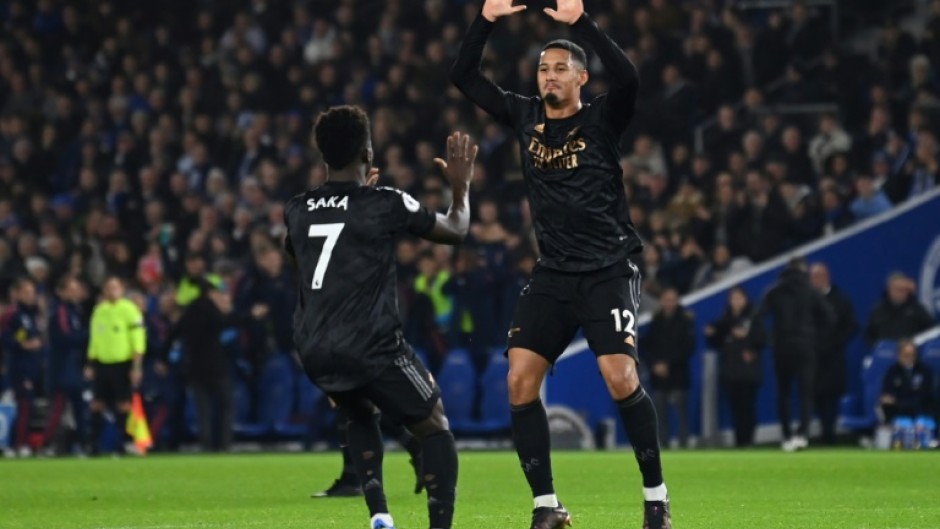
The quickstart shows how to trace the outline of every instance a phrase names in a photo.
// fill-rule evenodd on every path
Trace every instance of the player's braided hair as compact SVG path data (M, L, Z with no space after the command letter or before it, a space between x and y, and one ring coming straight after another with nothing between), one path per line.
M321 153L326 164L331 168L337 170L343 169L357 161L365 149L370 133L370 124L369 119L365 112L357 107L345 105L330 108L318 116L314 126L314 132L316 144Z
M567 39L556 39L546 44L542 50L543 52L549 49L561 49L570 52L572 61L578 63L582 68L587 68L587 58L585 50L577 44Z

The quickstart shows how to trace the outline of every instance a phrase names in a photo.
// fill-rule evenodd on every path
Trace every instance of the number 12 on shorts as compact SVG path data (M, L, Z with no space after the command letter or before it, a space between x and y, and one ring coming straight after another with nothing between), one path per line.
M625 332L630 335L636 337L635 328L635 317L633 313L627 309L614 308L611 311L614 321L616 332Z

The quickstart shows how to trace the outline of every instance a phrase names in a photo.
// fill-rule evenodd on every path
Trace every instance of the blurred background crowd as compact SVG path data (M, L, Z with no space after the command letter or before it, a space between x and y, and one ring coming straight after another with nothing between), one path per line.
M452 347L466 348L481 368L492 350L502 345L515 299L538 256L514 138L468 102L448 81L448 72L466 28L479 11L477 2L453 0L165 1L153 3L67 0L0 0L0 295L12 306L8 293L18 277L35 281L41 336L49 336L57 301L68 295L85 321L106 276L124 278L147 321L148 351L169 351L151 371L156 388L182 363L166 340L175 319L208 282L230 295L232 313L248 315L225 339L226 359L244 380L258 379L271 358L290 354L295 281L280 252L283 205L292 195L324 181L325 170L308 138L313 118L330 105L353 104L366 108L372 118L375 158L383 183L408 191L433 210L448 204L447 190L433 163L449 131L469 131L482 147L472 188L473 222L467 245L454 249L403 239L398 248L401 303L408 340L425 353L433 371ZM827 236L886 211L938 185L940 1L919 7L929 14L916 29L896 23L913 5L906 2L842 1L840 18L827 3L783 2L771 9L715 0L591 0L589 10L636 64L642 77L637 116L623 140L623 178L633 220L648 246L637 260L645 278L644 312L653 312L666 290L683 296L809 241ZM484 70L505 89L532 94L540 45L565 31L537 12L501 20L486 52ZM605 92L605 72L592 58L587 97ZM70 296L64 290L74 278L78 286ZM175 384L187 376L179 366ZM867 34L864 46L852 39Z

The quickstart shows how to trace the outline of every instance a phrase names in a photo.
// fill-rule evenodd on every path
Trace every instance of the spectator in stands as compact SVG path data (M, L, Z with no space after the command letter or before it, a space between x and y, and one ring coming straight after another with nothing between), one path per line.
M863 221L891 210L891 202L883 191L875 187L874 180L870 174L863 173L856 176L855 187L857 197L852 202L850 208L853 215L857 221Z
M833 154L850 152L852 142L852 138L841 126L835 114L827 113L820 117L817 135L811 140L809 147L809 155L812 160L814 170L818 174L823 174L826 162Z
M700 267L692 284L692 291L697 290L724 280L741 274L753 265L746 258L742 257L733 258L729 249L725 244L716 244L712 253L711 260Z
M694 316L680 305L677 289L667 287L660 296L660 304L645 335L641 338L646 357L646 362L650 367L654 400L658 410L660 438L669 441L671 447L689 447L689 425L688 394L691 384L691 373L690 360L695 351L695 327ZM674 411L678 420L678 440L670 436L670 409Z
M790 22L787 34L787 43L793 59L805 65L817 57L828 43L829 37L827 29L820 23L819 19L811 15L807 3L803 0L798 0L792 4L790 12Z
M781 153L783 161L786 167L786 176L788 181L808 185L814 185L817 179L813 168L813 164L807 153L799 128L795 126L789 126L784 129L781 140Z
M451 276L450 270L436 260L433 253L427 252L418 257L418 268L419 274L416 278L414 284L415 292L428 296L432 303L434 310L435 321L439 329L445 332L449 331L452 322L453 310L453 299L443 290Z
M809 282L806 261L801 256L791 259L779 279L767 292L761 302L755 319L763 325L765 319L769 317L773 320L771 340L778 392L777 402L783 435L782 449L790 452L808 447L809 423L812 417L814 390L814 376L821 333L830 328L835 318L829 305L823 296L813 289ZM800 403L800 423L795 435L792 430L790 409L792 386L795 381L798 385L798 395Z
M177 287L177 304L184 307L201 294L200 286L205 284L204 279L214 286L218 286L221 282L220 278L216 275L207 273L206 259L204 255L197 251L190 250L185 261L185 274Z
M851 300L836 286L832 284L829 269L824 263L814 263L810 268L810 281L813 287L824 296L832 310L835 318L833 325L820 334L818 342L815 391L817 412L822 426L822 443L830 445L835 443L835 429L840 400L846 389L846 351L848 344L857 333L859 328Z
M293 313L296 302L297 284L290 267L285 266L283 252L270 245L264 245L255 253L255 262L257 270L251 281L242 286L241 306L238 307L243 317L254 312L256 305L269 307L264 316L257 318L264 329L265 343L272 344L274 353L288 355L293 348Z
M934 375L928 366L918 360L917 347L914 342L908 339L899 341L898 347L897 362L889 368L884 377L880 400L880 415L884 423L890 424L893 420L899 417L905 417L913 419L920 416L931 416L934 410L932 402L933 380Z
M746 191L746 204L736 211L735 219L732 223L734 227L734 247L749 258L752 262L758 263L775 256L785 248L789 230L790 216L786 206L776 189L772 187L765 175L757 171L747 172Z
M871 347L881 340L899 340L906 337L914 336L930 328L937 323L927 310L917 299L915 295L915 285L913 281L902 273L894 273L889 276L884 297L870 314L864 337L867 344Z
M496 268L485 268L483 258L478 250L468 245L458 249L453 275L444 286L443 292L455 300L453 310L455 319L452 326L450 343L458 347L466 348L470 353L477 375L481 376L489 362L492 347L496 345L495 337L500 333L497 320L498 312L494 310L494 301L497 293L496 286Z
M852 224L854 219L850 211L845 205L842 195L834 181L827 179L821 186L821 195L822 233L826 236L830 235Z
M937 141L934 135L927 131L918 133L915 154L915 162L912 169L906 179L909 183L907 193L907 198L913 198L932 189L940 184L940 162Z
M719 352L719 381L726 393L731 407L732 422L735 434L735 447L745 447L753 445L755 429L757 424L757 395L762 379L762 363L760 359L760 351L764 344L764 336L759 321L753 320L754 312L747 294L741 287L733 287L728 294L728 303L720 318L705 327L704 332L708 345Z

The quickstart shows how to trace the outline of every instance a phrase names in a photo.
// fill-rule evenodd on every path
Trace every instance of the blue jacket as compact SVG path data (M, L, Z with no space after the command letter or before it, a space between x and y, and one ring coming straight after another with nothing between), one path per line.
M8 378L15 384L23 380L38 381L40 376L45 352L44 348L33 351L26 350L22 345L27 341L33 338L41 338L38 322L38 307L30 307L18 304L3 316L0 338L5 354Z
M83 383L82 372L86 358L89 335L87 321L81 312L78 306L60 301L56 301L50 315L49 327L50 349L49 374L52 388L61 390L80 389Z

